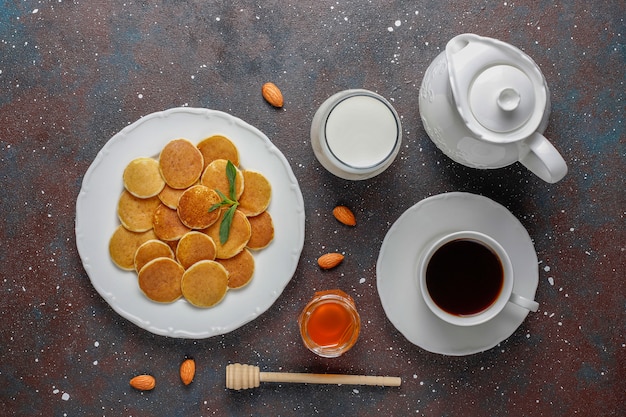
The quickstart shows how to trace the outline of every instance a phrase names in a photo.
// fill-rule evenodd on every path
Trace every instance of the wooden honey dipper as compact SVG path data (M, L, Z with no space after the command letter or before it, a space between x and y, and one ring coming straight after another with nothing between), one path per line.
M239 390L259 387L261 382L307 383L312 384L330 384L392 386L401 386L401 377L351 375L325 374L290 373L268 372L261 372L259 367L250 365L236 363L227 365L226 370L226 388Z

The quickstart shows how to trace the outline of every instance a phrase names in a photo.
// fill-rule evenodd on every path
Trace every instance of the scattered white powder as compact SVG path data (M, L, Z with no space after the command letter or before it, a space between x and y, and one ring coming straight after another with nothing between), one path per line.
M545 266L544 269L545 272L549 272L551 268L549 266Z
M67 401L69 400L70 396L68 393L63 393L62 398L61 396L62 400Z
M359 394L359 390L357 389L353 389L353 393L355 394Z
M551 283L549 284L553 286L554 284L554 278L552 277L548 277L548 282Z
M32 12L32 14L37 14L39 11L39 9L34 9Z
M139 93L141 94L138 94L138 98L141 99L143 98L143 94Z
M359 281L360 284L363 284L365 282L365 278L361 278Z
M402 26L401 25L401 21L400 20L396 20L395 22L395 26L398 27Z
M94 344L95 347L99 347L99 342L97 341L95 341Z

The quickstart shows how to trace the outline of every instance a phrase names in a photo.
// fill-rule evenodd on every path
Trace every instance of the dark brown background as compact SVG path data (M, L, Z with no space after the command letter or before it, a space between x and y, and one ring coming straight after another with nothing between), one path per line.
M89 416L198 415L428 415L501 416L624 415L626 383L625 290L625 238L624 29L624 1L460 1L452 2L380 1L93 1L11 1L4 1L0 10L0 130L1 246L0 405L3 415ZM150 334L118 316L94 290L77 254L74 233L75 203L85 171L106 141L124 127L146 114L178 106L205 107L229 112L262 130L286 156L303 190L306 212L306 238L299 266L290 284L272 307L258 319L227 335L197 341L171 339ZM465 191L485 195L506 206L527 227L538 255L540 312L531 315L510 338L488 352L459 358L431 354L408 342L386 319L376 291L375 264L384 235L401 213L425 197L448 191ZM540 65L551 89L553 107L547 134L566 159L571 172L555 186L543 182L517 164L490 172L466 168L450 161L428 140L418 115L418 89L426 67L452 37L465 31L498 38L524 50ZM366 182L348 182L329 175L315 159L309 143L310 122L317 107L331 94L347 88L368 88L388 98L402 117L404 142L398 158L387 172ZM314 291L338 287L354 295L364 324L356 347L340 359L321 359L306 351L299 339L295 317ZM267 384L253 391L235 392L224 389L224 367L232 361L260 365L262 370L399 375L404 380L401 388ZM266 80L279 84L285 97L284 109L276 110L263 101L259 90ZM360 222L355 229L345 229L332 218L331 209L340 202L352 206ZM198 370L194 384L184 388L178 378L178 365L186 354L197 358ZM345 251L346 261L333 271L320 272L315 259L328 250ZM142 394L128 387L130 377L143 372L157 376L156 390Z

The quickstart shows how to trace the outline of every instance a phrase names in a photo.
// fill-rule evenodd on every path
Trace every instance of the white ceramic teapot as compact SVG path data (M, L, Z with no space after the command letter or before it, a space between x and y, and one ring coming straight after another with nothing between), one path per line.
M427 133L440 150L457 162L474 168L487 169L504 167L518 161L543 180L554 184L567 174L567 166L563 158L552 144L542 134L547 126L550 109L549 91L545 80L537 64L527 55L520 50L504 42L472 34L462 34L449 41L444 52L438 55L428 68L422 81L419 98L420 115Z

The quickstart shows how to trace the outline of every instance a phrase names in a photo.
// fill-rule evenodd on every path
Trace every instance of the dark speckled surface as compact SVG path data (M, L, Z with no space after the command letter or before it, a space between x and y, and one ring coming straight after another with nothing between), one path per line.
M626 414L625 145L625 6L623 1L467 1L445 2L386 1L141 1L9 1L0 2L0 180L1 198L0 401L1 415L90 416L268 415L587 416L622 416ZM303 190L306 213L306 237L296 274L273 306L256 320L226 335L203 340L181 340L152 335L117 315L93 288L77 254L74 232L75 203L84 174L100 149L115 133L146 114L178 106L204 107L229 112L262 130L286 156ZM426 197L448 191L465 191L487 196L507 207L527 227L539 259L538 313L530 315L511 337L487 352L462 357L431 354L407 341L386 318L376 290L375 266L380 246L389 227L406 209ZM494 171L480 171L460 166L443 155L428 139L418 115L418 89L427 66L453 36L466 32L499 38L524 50L540 65L551 90L553 108L546 134L565 157L571 172L553 186L543 182L517 164ZM374 90L391 101L402 118L404 142L397 161L384 174L362 183L333 178L315 159L309 143L310 122L317 107L331 94L350 87ZM338 287L354 296L364 323L356 348L337 360L317 358L301 345L295 318L314 291ZM236 392L225 389L224 370L229 362L257 364L264 370L394 375L403 377L401 388L267 384L255 390ZM332 218L331 210L338 203L350 204L359 219L357 228L346 230ZM268 80L280 85L286 101L280 111L264 103L259 87ZM330 249L345 252L346 260L335 270L320 272L314 260ZM178 379L178 365L186 355L196 358L198 369L194 383L185 388ZM128 379L142 372L157 376L157 389L142 394L129 387Z

